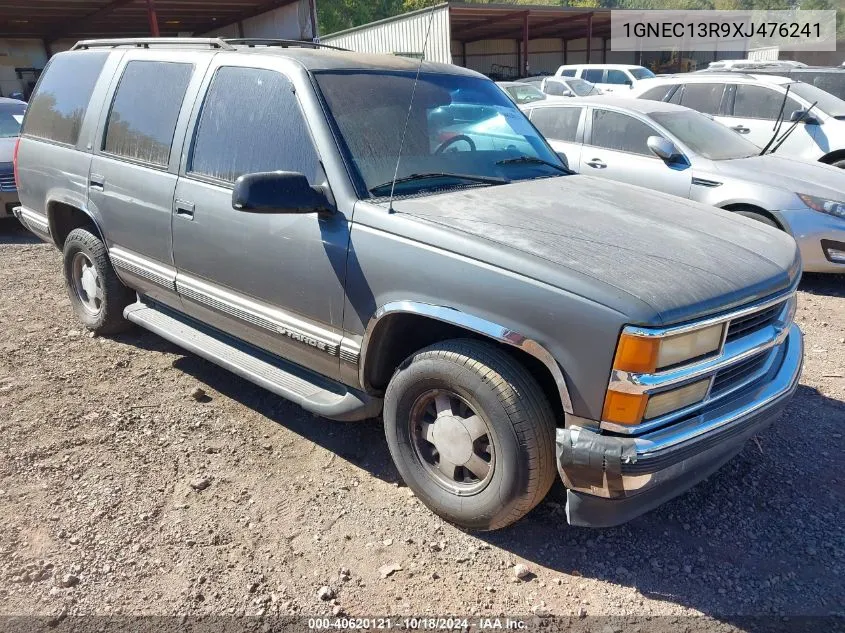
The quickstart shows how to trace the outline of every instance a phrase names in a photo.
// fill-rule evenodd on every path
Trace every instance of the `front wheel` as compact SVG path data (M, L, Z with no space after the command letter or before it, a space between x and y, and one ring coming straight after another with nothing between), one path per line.
M464 528L482 530L501 528L521 518L544 498L555 479L554 446L555 426L553 412L538 384L524 367L508 354L489 343L461 339L438 343L413 354L403 362L388 385L384 405L384 422L388 445L393 459L403 479L424 504L440 516Z

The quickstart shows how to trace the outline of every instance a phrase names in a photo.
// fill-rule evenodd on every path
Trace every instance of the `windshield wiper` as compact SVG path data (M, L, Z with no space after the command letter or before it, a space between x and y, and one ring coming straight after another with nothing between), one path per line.
M417 173L404 177L395 180L395 184L399 184L417 181L442 178L451 178L466 181L494 185L510 183L510 180L503 178L440 172L430 172L428 173ZM371 193L377 196L389 193L394 184L394 181L389 181L368 189Z
M515 157L500 160L496 162L497 165L516 164L542 164L553 168L563 173L568 174L574 173L572 171L562 165L555 164L540 158L527 155L523 155Z
M789 97L790 85L787 85L785 92L773 130L773 135L762 149L759 155L761 156L766 154L778 136L783 123L785 106Z
M796 127L800 123L804 121L808 113L816 106L818 102L815 102L805 110L803 115L797 121L793 122L793 124L780 138L774 146L770 149L768 153L774 153L781 146Z

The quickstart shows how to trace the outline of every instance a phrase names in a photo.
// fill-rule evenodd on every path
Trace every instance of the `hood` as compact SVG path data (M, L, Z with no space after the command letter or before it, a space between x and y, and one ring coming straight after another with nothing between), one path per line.
M770 186L793 193L803 193L845 202L845 178L841 169L823 163L806 161L773 154L761 156L712 162L714 169L727 175L743 180Z
M546 262L544 282L565 290L572 274L592 279L592 283L604 284L644 302L654 310L654 321L666 325L710 314L789 288L801 272L796 242L787 234L749 219L694 202L641 188L581 175L530 180L507 185L467 189L429 196L393 201L394 211L496 243L499 248L518 251L523 259Z

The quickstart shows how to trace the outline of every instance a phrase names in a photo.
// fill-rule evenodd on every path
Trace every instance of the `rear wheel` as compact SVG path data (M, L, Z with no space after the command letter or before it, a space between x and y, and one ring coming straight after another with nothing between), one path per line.
M69 233L63 247L65 282L74 311L86 328L98 334L111 334L126 330L131 324L123 318L123 309L134 300L134 293L120 282L109 260L105 245L99 238L84 228L77 228Z
M525 368L510 356L493 345L473 340L453 340L435 344L412 355L404 361L392 378L385 395L384 422L388 444L394 461L405 482L432 511L458 525L469 529L490 530L503 527L519 519L541 501L553 483L556 472L554 460L554 415L541 389Z

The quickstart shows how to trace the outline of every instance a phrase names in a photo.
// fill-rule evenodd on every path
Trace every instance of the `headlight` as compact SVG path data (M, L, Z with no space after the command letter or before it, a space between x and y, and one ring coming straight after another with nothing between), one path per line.
M830 200L806 194L797 193L798 197L809 207L814 210L831 215L845 220L845 202Z

